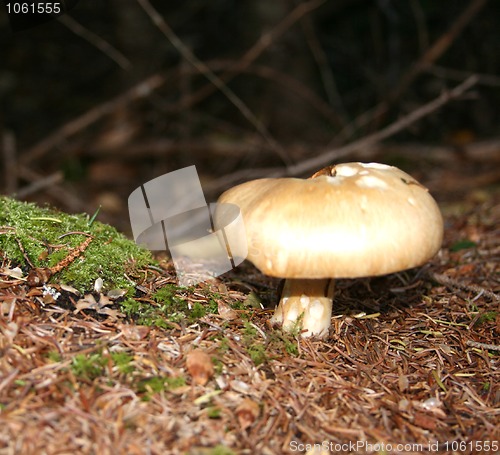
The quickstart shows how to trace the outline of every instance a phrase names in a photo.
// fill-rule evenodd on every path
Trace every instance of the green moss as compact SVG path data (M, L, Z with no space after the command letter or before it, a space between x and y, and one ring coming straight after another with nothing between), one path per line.
M150 296L154 303L147 306L142 304L131 298L121 303L122 311L128 316L134 319L138 324L151 326L155 326L167 329L171 327L171 322L178 323L182 322L193 323L208 313L212 309L210 305L206 306L198 302L193 303L179 295L179 287L172 284L168 284L163 287ZM182 292L189 292L189 289L182 288Z
M124 276L154 262L150 252L140 247L110 226L96 221L91 222L88 214L73 215L59 212L47 207L43 208L31 203L26 203L5 197L0 197L0 254L25 270L29 267L25 255L35 267L52 267L68 256L70 251L89 237L79 234L72 234L59 237L72 232L84 232L94 237L85 251L70 264L50 279L50 280L69 284L83 292L91 290L96 279L100 277L104 282L105 289L120 288L131 289L131 283ZM24 249L24 254L20 246Z
M297 338L300 332L294 333L284 332L280 330L276 330L266 333L266 339L263 339L261 335L252 323L248 321L244 321L243 336L243 342L248 354L256 366L269 361L276 357L281 357L285 354L295 357L299 355L299 351L297 342ZM222 339L219 349L224 348L227 343Z

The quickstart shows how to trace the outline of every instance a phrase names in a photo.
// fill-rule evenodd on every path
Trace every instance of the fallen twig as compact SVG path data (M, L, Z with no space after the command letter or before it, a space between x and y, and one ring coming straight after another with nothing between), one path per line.
M94 237L89 234L81 232L71 232L64 235L76 234L89 236L88 238L79 245L71 250L67 256L53 267L40 267L31 269L27 277L28 286L37 286L45 283L55 274L67 267L77 258L81 255L92 241Z
M486 296L495 301L500 301L500 296L493 292L475 284L467 284L443 274L438 273L434 272L429 272L429 277L436 282L445 286L452 289L460 289L477 293Z
M478 342L470 340L469 340L465 343L469 346L481 349L497 351L500 351L500 345L496 345Z

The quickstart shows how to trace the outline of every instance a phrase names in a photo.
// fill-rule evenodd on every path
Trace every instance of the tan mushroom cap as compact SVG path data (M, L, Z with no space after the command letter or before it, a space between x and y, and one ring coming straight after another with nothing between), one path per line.
M219 199L219 203L231 203L239 206L243 215L248 245L248 259L265 274L285 278L350 278L388 274L421 265L437 253L442 243L443 221L438 206L426 188L409 175L395 167L376 163L347 163L334 166L308 180L290 178L253 180L237 186L225 192Z

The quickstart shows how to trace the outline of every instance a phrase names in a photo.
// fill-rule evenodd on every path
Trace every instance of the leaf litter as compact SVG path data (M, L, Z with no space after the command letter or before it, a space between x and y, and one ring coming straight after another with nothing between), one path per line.
M464 453L482 453L471 446L476 441L498 441L500 436L499 342L500 324L499 299L500 195L497 191L480 204L473 201L459 212L445 212L447 227L443 250L429 265L417 270L366 280L339 280L330 336L325 340L303 339L269 327L278 282L245 265L224 276L191 288L176 288L172 264L161 258L157 267L143 267L134 278L134 296L89 285L83 292L54 279L47 285L61 296L56 298L41 286L29 287L23 279L24 271L8 256L4 256L0 276L0 448L3 453L71 453L254 454L319 453L324 441L353 453L379 453L380 444L404 444L408 453L424 453L431 444L443 451L453 443L466 442ZM250 305L257 295L260 305ZM147 319L140 313L149 310Z

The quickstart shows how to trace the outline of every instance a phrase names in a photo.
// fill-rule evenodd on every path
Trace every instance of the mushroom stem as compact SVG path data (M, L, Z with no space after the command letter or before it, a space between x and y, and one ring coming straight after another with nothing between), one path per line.
M286 279L280 301L271 320L271 324L277 324L282 325L283 329L289 331L299 327L303 337L315 336L322 337L327 336L331 322L332 306L332 302L334 290L334 281L330 279Z

